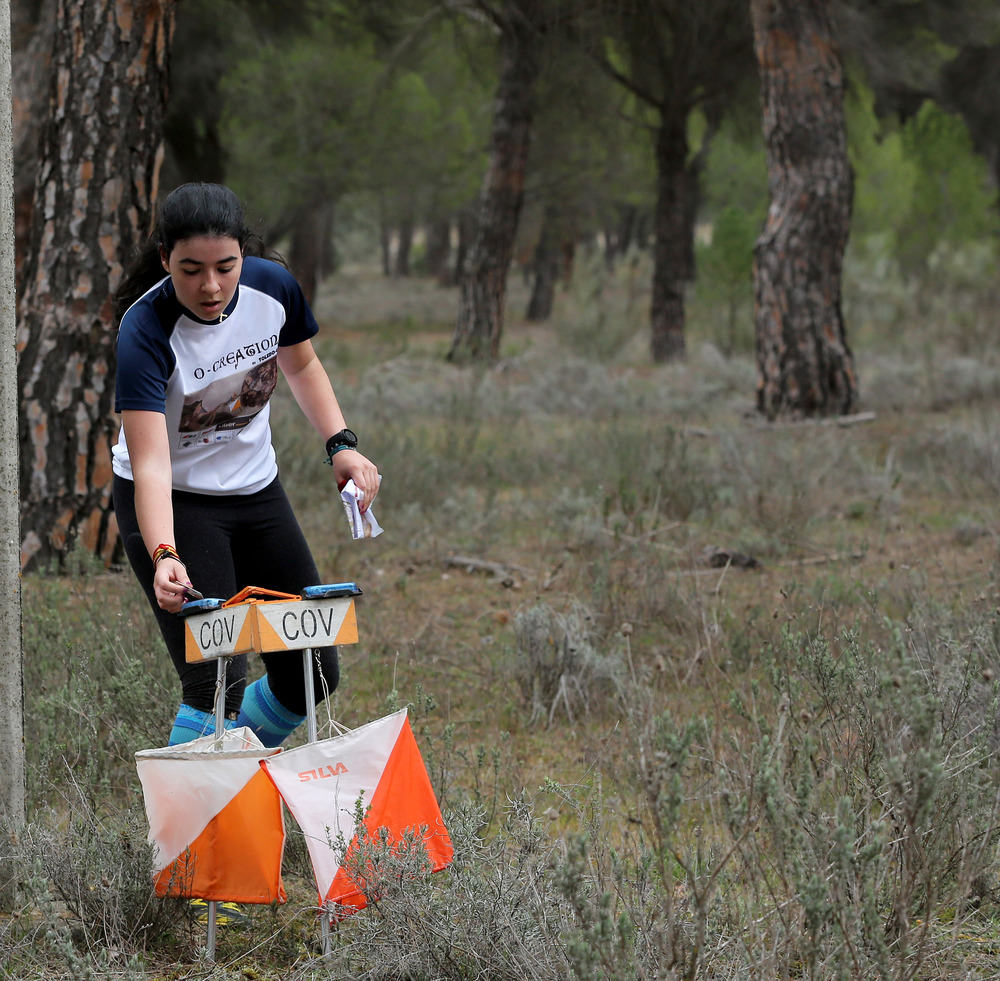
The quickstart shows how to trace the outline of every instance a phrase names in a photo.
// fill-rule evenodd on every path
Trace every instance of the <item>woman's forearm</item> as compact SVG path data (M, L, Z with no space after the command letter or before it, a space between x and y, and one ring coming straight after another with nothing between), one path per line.
M159 545L175 546L172 498L172 470L164 413L150 411L128 410L122 413L123 425L128 446L135 493L136 519L147 551L152 558ZM179 607L183 590L175 584L188 579L182 562L169 558L157 563L154 573L154 589L161 606L172 611Z
M152 468L135 475L135 498L136 514L143 541L151 557L158 544L175 545L171 491L171 475L168 468L165 474L158 468Z

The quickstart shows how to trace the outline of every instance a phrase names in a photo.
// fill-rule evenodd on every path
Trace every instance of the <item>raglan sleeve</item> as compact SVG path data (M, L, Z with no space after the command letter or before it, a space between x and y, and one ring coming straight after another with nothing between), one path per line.
M158 336L160 332L133 308L123 317L116 344L117 358L115 411L140 410L165 412L167 383L173 367L168 343Z

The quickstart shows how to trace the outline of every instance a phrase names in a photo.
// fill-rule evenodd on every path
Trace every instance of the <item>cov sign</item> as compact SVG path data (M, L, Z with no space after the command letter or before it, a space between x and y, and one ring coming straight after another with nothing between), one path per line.
M354 600L350 597L265 602L251 601L188 617L185 621L186 661L191 662L247 653L258 653L357 643L358 635Z

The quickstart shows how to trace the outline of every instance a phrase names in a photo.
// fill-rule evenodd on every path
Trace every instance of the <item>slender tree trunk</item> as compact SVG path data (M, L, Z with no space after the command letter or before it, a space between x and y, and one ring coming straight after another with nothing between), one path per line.
M688 167L687 112L663 108L661 112L661 122L656 141L657 180L656 185L654 260L651 308L651 352L654 362L661 363L683 358L685 351L685 290L693 272L693 209L690 199L697 191L691 186L695 178Z
M206 8L216 5L209 0L189 0L178 4L171 54L171 94L165 109L164 132L165 153L161 183L167 189L189 181L225 182L228 152L221 132L223 107L222 81L231 65L230 56L224 46L231 32L224 28L222 16L206 17Z
M384 277L390 278L392 274L391 230L388 217L388 208L383 194L379 200L379 238L382 269Z
M550 203L545 206L539 240L534 251L531 264L533 284L526 315L528 321L539 322L548 320L551 316L554 300L556 282L559 276L561 252L560 244L560 219L557 207Z
M288 264L303 290L304 295L308 303L313 305L320 276L319 270L321 261L321 224L319 208L314 206L297 210L291 231L288 256Z
M75 541L107 557L118 539L110 507L110 443L117 425L112 417L115 351L110 297L137 245L149 231L151 202L156 198L170 44L175 11L174 0L59 0L56 11L52 85L48 116L41 139L29 253L26 260L19 329L21 564L63 557Z
M339 266L339 257L335 242L337 207L336 201L324 202L321 208L320 221L320 244L319 275L320 281L334 274Z
M856 402L856 378L841 311L842 269L852 210L853 177L847 152L842 61L832 35L827 0L752 0L751 10L762 89L763 126L766 143L771 201L767 221L754 249L754 292L759 410L771 419L779 415L808 416L847 413Z
M523 201L525 176L534 108L534 90L540 67L539 42L531 27L515 16L506 26L501 35L501 69L494 114L489 167L479 199L476 236L468 254L461 277L459 313L448 360L494 361L499 357L508 274L513 255L516 232Z
M415 227L415 223L412 213L408 211L401 219L398 230L398 241L394 269L396 277L405 278L410 276L411 268L411 256Z
M438 218L430 222L427 229L426 264L426 274L439 282L446 281L449 275L448 262L451 249L451 222L446 218Z
M572 282L574 272L577 246L577 238L575 234L564 234L560 246L560 255L559 278L563 285L564 290L569 288Z
M54 16L57 0L42 0L34 4L25 0L16 0L11 7L12 41L14 192L15 224L15 253L19 277L26 252L31 223L34 191L37 172L39 133L47 113Z
M441 284L447 286L453 286L459 284L476 232L476 217L474 208L470 206L462 209L458 215L457 226L457 240L455 258L452 270L447 279L442 279Z
M309 206L295 212L290 228L291 236L288 255L289 266L301 285L308 303L314 303L319 285L326 274L336 265L332 246L334 206L331 202L323 201L321 192Z
M616 207L616 222L610 230L610 247L606 256L608 267L612 268L617 261L625 257L635 241L639 220L639 211L636 205L622 203Z

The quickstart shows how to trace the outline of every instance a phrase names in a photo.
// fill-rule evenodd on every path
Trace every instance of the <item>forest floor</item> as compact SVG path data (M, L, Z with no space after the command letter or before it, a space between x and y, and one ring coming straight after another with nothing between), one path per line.
M742 734L737 748L705 740L699 752L741 776L734 758L763 733L773 739L788 698L833 695L779 659L786 646L823 638L840 653L854 641L888 653L880 673L898 671L899 651L963 664L968 681L954 711L980 710L1000 668L997 652L1000 449L1000 367L992 355L857 350L862 396L854 419L765 425L753 411L754 366L746 353L724 359L695 323L686 362L654 367L647 359L641 295L565 294L552 324L524 324L525 286L513 279L501 363L487 370L445 364L455 306L454 291L347 268L327 284L316 306L324 330L318 343L351 425L384 475L376 513L386 532L378 540L350 541L316 438L279 394L273 422L283 477L326 581L357 580L360 643L341 649L344 676L329 711L350 727L407 703L444 808L473 798L494 830L525 800L556 838L580 831L588 794L623 821L641 824L650 806L639 759L644 738L668 715L680 726L700 718ZM138 591L127 572L97 569L83 561L80 576L27 576L23 588L32 813L71 825L81 779L93 777L96 810L138 803L132 752L163 743L175 705L174 683ZM988 976L1000 938L996 861L981 857L978 919L959 922L952 894L940 900L957 925L934 949L935 977ZM311 942L299 908L277 926L261 912L257 929L272 939L261 978ZM693 811L677 825L686 846L699 820L721 841L725 822L703 788L687 797ZM311 886L300 846L289 857L290 894L307 906ZM191 959L198 932L154 955L160 964ZM903 739L905 709L878 722L881 740ZM224 940L223 958L235 970L247 946L236 936ZM620 341L612 355L596 361L586 349L606 342L611 323ZM866 723L847 720L800 731L804 740ZM920 904L917 887L881 900ZM752 703L754 722L743 732L739 706ZM847 748L842 773L861 765ZM927 853L929 874L946 860ZM996 817L976 834L996 835Z

